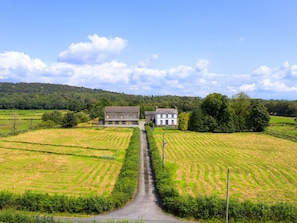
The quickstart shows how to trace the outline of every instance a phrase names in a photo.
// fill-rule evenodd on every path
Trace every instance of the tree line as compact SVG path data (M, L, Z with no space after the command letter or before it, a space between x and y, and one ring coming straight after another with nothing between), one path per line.
M256 126L251 126L253 117L251 111L256 112L265 113L262 104L266 108L269 114L285 116L297 117L297 101L250 99L246 93L239 93L231 98L216 93L208 95L206 98L185 96L163 95L165 96L148 96L127 94L87 88L56 84L30 83L16 83L2 82L0 85L0 109L29 109L68 110L75 113L82 112L88 114L91 119L95 118L104 119L104 106L140 106L140 118L144 118L145 111L154 111L156 107L165 108L170 108L177 107L179 113L188 112L191 114L191 124L188 128L191 130L229 132L238 131L261 130Z
M246 131L261 132L268 126L270 118L268 110L260 100L251 99L246 93L240 93L234 96L230 100L227 96L217 93L212 93L202 100L200 104L190 112L182 112L179 116L179 129L203 132L239 132Z

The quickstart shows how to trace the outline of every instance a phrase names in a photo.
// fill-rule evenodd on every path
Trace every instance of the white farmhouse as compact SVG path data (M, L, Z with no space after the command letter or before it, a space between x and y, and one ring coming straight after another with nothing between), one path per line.
M157 108L155 114L155 125L158 126L175 126L175 128L178 124L178 112L176 108Z

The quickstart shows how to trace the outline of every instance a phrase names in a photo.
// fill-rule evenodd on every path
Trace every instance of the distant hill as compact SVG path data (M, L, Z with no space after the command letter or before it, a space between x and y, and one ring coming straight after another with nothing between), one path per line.
M185 97L165 95L163 96L148 96L127 94L108 91L100 89L94 89L58 84L36 83L27 83L19 82L21 83L0 82L0 109L69 109L75 111L90 109L94 105L102 100L109 105L141 106L142 114L144 110L153 110L157 107L173 107L177 106L181 111L186 111L193 107L200 99L199 97Z
M13 93L17 92L26 93L45 93L66 92L74 92L95 93L103 93L103 92L107 93L109 91L105 91L100 89L93 89L82 87L78 87L66 85L58 84L38 83L26 83L22 82L18 83L2 82L0 82L0 92L5 93Z
M102 100L111 105L126 105L140 106L142 114L145 111L155 110L156 106L161 108L168 107L177 107L179 112L186 111L191 111L200 104L202 98L198 97L165 95L161 96L148 96L128 94L108 91L100 89L95 89L58 84L36 83L21 83L0 82L0 109L69 109L74 111L85 110L89 110L94 105ZM297 100L293 101L279 100L261 100L271 114L274 114L282 116L292 116L297 117Z

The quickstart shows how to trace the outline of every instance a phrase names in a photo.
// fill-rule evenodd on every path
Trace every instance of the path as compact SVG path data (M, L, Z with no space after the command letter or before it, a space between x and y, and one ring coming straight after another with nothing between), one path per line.
M150 158L148 152L148 147L146 135L144 128L144 123L140 123L141 137L140 167L139 189L135 199L124 207L113 212L92 217L88 218L65 218L65 220L76 222L104 222L110 220L128 220L133 222L141 219L144 223L185 223L185 221L178 220L178 219L163 212L158 205L158 200L154 185L151 168L150 162Z

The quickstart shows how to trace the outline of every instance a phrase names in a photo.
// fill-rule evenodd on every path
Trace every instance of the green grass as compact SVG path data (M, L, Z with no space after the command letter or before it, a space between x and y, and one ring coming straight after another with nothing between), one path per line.
M52 129L32 131L14 136L5 137L0 140L0 190L9 191L15 193L22 193L27 190L31 190L41 193L58 194L62 194L74 196L95 195L93 194L101 195L111 193L123 163L125 152L129 144L133 129L105 129L103 128L98 130L94 129ZM115 159L104 159L107 157L115 157Z
M293 117L287 117L275 116L271 116L271 118L269 126L266 128L265 133L281 138L282 138L290 140L297 142L297 123Z
M42 115L47 110L0 110L0 136L5 136L10 133L15 132L21 132L33 129L40 123L41 123L41 119Z
M297 156L297 144L294 142L274 137L259 133L242 133L224 134L204 133L173 131L165 131L165 141L167 144L165 147L165 164L174 164L177 168L175 174L176 186L181 194L187 194L195 196L200 195L217 195L222 198L225 198L227 171L229 167L231 171L231 188L230 193L232 197L241 200L251 200L255 202L264 202L270 204L281 202L288 202L297 205L297 168L296 164ZM163 131L159 129L155 129L154 135L161 154L162 144Z

